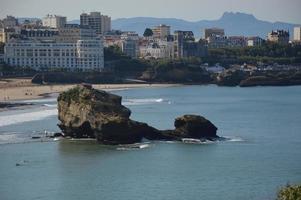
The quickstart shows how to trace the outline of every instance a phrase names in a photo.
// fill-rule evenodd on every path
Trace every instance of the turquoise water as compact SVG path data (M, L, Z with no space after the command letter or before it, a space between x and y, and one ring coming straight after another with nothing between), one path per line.
M210 86L186 86L182 87L137 89L113 92L125 97L124 102L133 112L132 118L137 120L144 121L158 128L173 128L173 121L175 117L186 113L200 114L211 120L219 129L218 134L230 138L230 141L199 145L177 143L153 142L146 149L120 151L115 147L107 147L84 141L32 142L30 137L34 135L42 135L44 131L58 131L55 103L55 99L36 101L37 105L33 108L3 112L0 113L0 199L6 200L31 199L82 199L123 200L142 199L152 200L159 199L173 200L218 199L275 199L276 190L288 183L301 183L301 87L274 87L234 88ZM18 162L22 166L15 166Z

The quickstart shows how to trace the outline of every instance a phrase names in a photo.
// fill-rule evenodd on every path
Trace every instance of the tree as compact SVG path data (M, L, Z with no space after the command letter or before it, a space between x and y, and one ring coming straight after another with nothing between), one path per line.
M153 36L153 32L150 28L146 28L143 35L145 37L149 37Z

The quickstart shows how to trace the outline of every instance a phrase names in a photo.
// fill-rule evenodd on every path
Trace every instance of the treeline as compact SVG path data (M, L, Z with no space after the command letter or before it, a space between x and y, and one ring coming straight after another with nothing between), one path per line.
M275 63L282 64L290 64L301 63L301 45L282 45L274 43L270 43L266 42L261 46L254 47L234 48L225 48L209 49L208 56L202 59L204 61L213 64L218 62L226 66L232 64L241 64L245 63L252 64L256 64L260 62L262 63L271 64Z

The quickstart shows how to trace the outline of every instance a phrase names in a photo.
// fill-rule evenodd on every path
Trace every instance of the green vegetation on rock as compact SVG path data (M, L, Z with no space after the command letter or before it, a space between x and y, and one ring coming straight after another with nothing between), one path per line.
M287 186L279 190L281 191L278 192L277 199L278 200L301 200L301 185L297 185L293 186L291 185L287 185Z
M266 43L261 46L250 47L238 48L225 48L209 49L208 56L203 60L211 64L217 63L221 63L222 65L239 64L247 63L252 64L257 64L258 62L270 64L276 63L283 64L288 64L301 63L301 45L282 45L274 43Z

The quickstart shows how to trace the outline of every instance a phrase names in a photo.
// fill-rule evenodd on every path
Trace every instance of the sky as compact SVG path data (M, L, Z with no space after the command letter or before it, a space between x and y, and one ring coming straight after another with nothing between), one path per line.
M259 19L273 22L277 21L301 24L301 14L300 10L301 6L301 0L183 0L100 0L0 0L0 18L3 18L7 15L13 15L17 17L37 17L41 18L48 14L54 14L66 16L70 20L78 19L81 12L99 11L103 14L111 16L113 19L135 17L153 17L176 18L191 21L219 19L225 11L242 12L252 14Z

